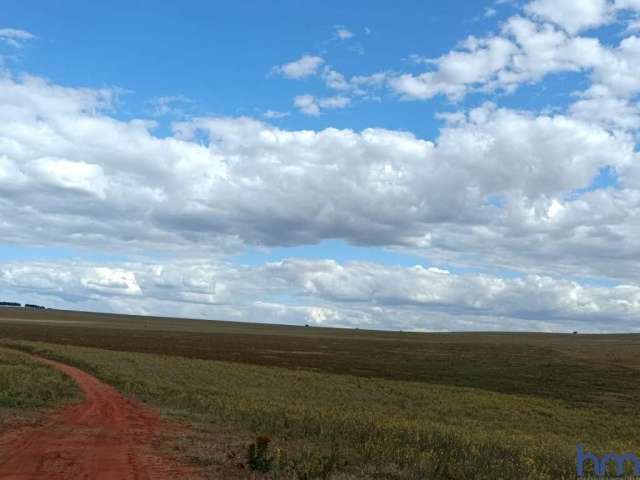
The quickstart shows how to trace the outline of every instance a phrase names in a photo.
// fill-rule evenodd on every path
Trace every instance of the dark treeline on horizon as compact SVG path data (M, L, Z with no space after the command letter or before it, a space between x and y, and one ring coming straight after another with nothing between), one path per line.
M21 303L14 302L0 301L0 306L11 307L22 307ZM28 304L28 303L24 305L24 308L43 309L47 308L46 307L38 305L32 304Z

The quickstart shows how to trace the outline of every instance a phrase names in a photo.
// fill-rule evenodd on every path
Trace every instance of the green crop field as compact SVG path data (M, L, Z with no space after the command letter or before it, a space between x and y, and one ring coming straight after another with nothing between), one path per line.
M246 448L261 434L272 438L266 453L266 478L401 479L531 478L538 479L575 478L575 449L578 442L597 453L638 451L640 426L640 335L563 335L486 333L468 334L428 334L345 330L146 318L50 311L33 312L1 310L0 333L4 345L30 351L82 367L128 394L159 409L165 416L188 423L192 430L166 440L171 447L216 479L224 471L224 478L246 478Z

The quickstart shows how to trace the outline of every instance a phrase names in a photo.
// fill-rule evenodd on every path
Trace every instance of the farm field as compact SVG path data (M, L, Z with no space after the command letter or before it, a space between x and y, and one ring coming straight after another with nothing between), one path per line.
M564 335L487 333L467 334L429 334L380 332L148 318L51 311L7 310L1 310L0 333L3 345L30 351L79 367L133 397L192 427L189 433L165 439L177 455L200 467L209 478L251 478L246 460L248 446L263 434L272 438L265 457L265 478L416 478L575 478L575 449L578 442L595 452L637 451L640 426L640 335Z

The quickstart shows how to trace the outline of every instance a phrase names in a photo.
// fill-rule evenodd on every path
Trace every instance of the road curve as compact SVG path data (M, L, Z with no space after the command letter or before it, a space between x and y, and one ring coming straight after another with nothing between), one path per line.
M0 436L0 480L156 480L193 479L197 478L189 468L157 454L152 447L153 440L161 430L162 424L157 413L125 398L115 389L81 370L55 361L38 359L51 365L74 379L84 393L85 400L55 412L45 419L42 425L12 431Z

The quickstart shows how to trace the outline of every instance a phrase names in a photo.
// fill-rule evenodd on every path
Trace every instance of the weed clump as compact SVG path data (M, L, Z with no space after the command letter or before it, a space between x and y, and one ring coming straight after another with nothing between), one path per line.
M255 442L249 445L247 453L247 464L251 470L266 473L271 469L274 460L269 451L269 446L271 442L271 437L267 435L258 436Z

